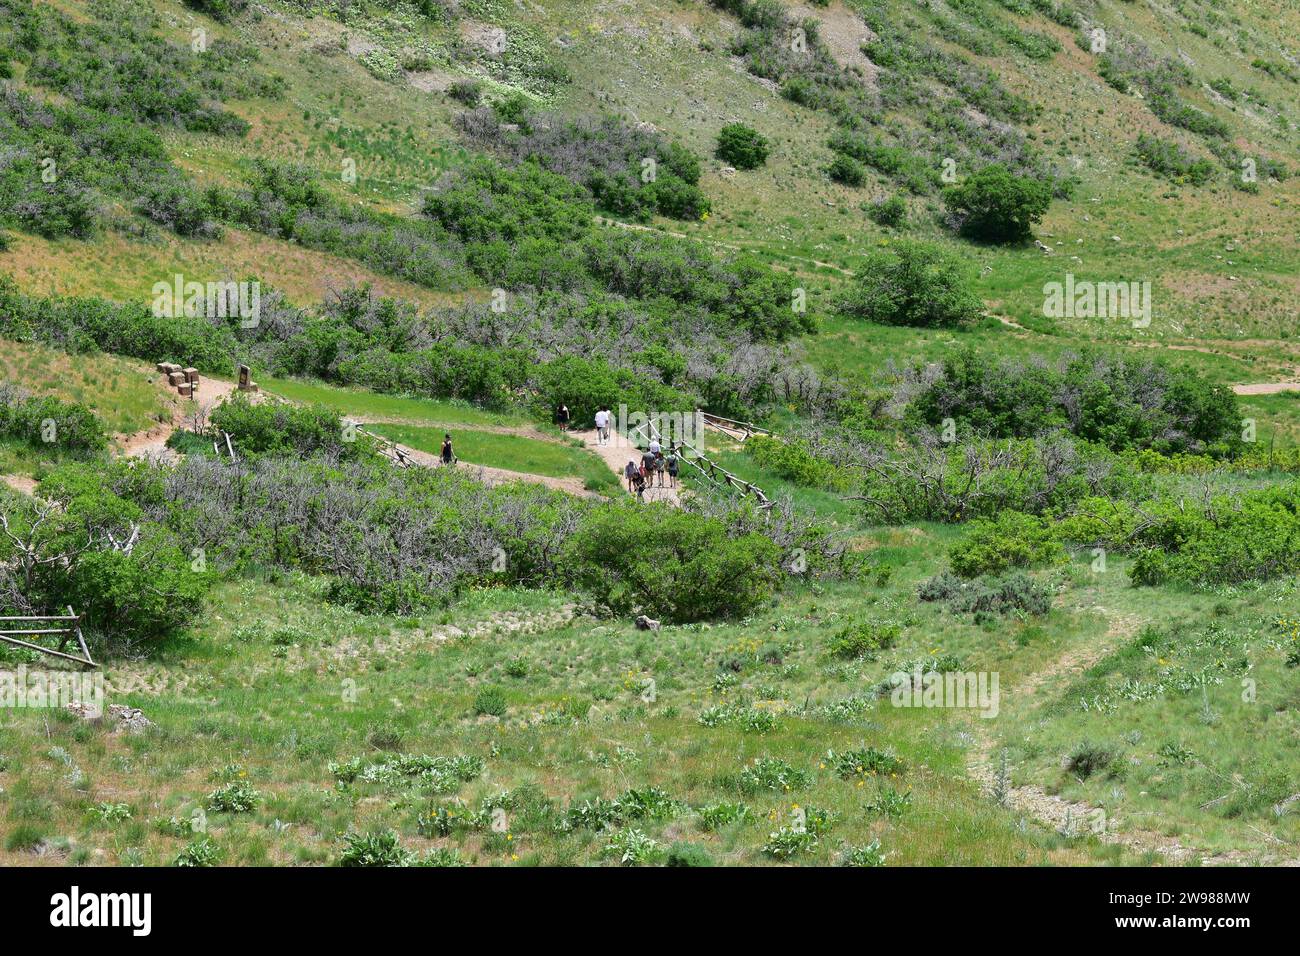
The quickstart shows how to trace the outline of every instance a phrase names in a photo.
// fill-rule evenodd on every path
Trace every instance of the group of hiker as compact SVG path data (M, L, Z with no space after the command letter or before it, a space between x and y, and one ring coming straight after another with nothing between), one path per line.
M644 500L645 489L653 487L662 487L676 488L679 473L680 447L671 443L665 452L657 436L650 440L639 461L629 460L624 470L629 492L636 494L639 500ZM601 407L594 416L598 444L608 444L614 417L608 407ZM439 458L443 465L453 465L457 462L450 434L445 432ZM556 422L562 430L567 432L571 417L568 406L561 404L556 410Z
M665 453L658 439L652 439L643 453L639 464L634 460L629 460L624 470L629 492L635 492L639 500L643 500L645 489L653 486L657 475L658 487L665 487L665 474L668 479L668 487L676 488L679 469L679 459L677 449L671 445Z

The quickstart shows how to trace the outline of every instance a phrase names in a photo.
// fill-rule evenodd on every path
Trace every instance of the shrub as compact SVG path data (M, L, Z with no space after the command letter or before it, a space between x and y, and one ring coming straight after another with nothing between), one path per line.
M254 810L261 799L261 794L252 787L247 781L237 780L218 788L208 795L207 808L214 812L243 813Z
M447 90L449 97L469 107L477 107L482 99L482 88L480 83L470 80L460 80L452 83Z
M1066 757L1065 768L1070 772L1085 780L1097 773L1108 770L1115 761L1117 754L1113 749L1090 741L1083 741L1074 747Z
M606 855L616 856L621 864L627 866L638 866L656 862L664 854L662 845L638 829L630 828L613 833L602 852Z
M711 867L715 864L707 848L699 844L686 842L678 842L670 846L665 857L665 865L669 867Z
M839 303L840 312L850 317L883 324L924 327L959 327L974 321L983 313L983 305L969 286L969 280L960 262L936 246L910 241L900 243L888 250L874 252L869 256L854 285Z
M199 837L186 845L173 861L173 866L185 868L213 867L217 865L221 856L220 850L214 842L208 837Z
M875 867L885 865L886 855L881 849L880 840L874 840L870 843L860 846L846 845L839 856L838 865L848 867Z
M818 845L818 839L812 831L807 829L800 830L789 827L783 827L769 834L768 841L762 846L762 852L781 860L785 860L815 850Z
M620 615L643 611L653 617L677 623L743 616L769 599L780 576L781 551L773 541L754 532L732 537L721 520L686 514L675 509L631 506L599 509L591 513L567 543L563 562L577 583L592 593L599 602Z
M879 651L893 647L902 630L901 624L891 621L873 621L869 620L848 625L836 633L828 645L828 650L832 656L847 659L873 659Z
M977 519L968 524L965 538L950 549L949 556L954 572L965 579L987 574L1000 574L1010 569L1063 559L1064 551L1059 542L1054 539L1052 525L1043 518L1012 511L1002 511L993 520Z
M338 413L322 405L304 406L281 404L254 404L240 395L217 406L210 416L211 425L215 430L228 432L233 436L237 451L243 454L292 455L306 457L324 456L340 460L354 459L373 453L370 440L353 432L350 441Z
M219 22L228 23L247 10L250 0L185 0L187 5L199 11L207 14Z
M828 751L826 760L841 779L851 779L872 776L885 776L894 775L904 770L904 762L890 751L869 746L840 753Z
M764 791L789 792L806 788L810 782L809 774L778 758L759 757L742 770L738 779L738 787L743 794L752 795Z
M343 867L402 867L411 866L415 861L415 854L401 845L398 835L393 829L367 834L350 832L343 837L345 845L336 865Z
M896 195L874 203L868 208L868 216L879 225L892 228L902 225L906 218L907 210L907 203L904 197L900 195Z
M1193 157L1178 144L1164 141L1152 135L1140 134L1136 146L1136 152L1140 161L1150 169L1169 178L1198 185L1208 182L1215 172L1215 165L1207 159Z
M1051 203L1052 189L1047 183L1014 174L1003 165L994 164L983 168L963 183L948 187L944 193L944 198L961 234L978 240L999 243L1022 241L1030 237L1033 224L1039 222Z
M804 439L783 440L772 436L755 434L745 441L744 450L758 464L773 471L782 478L802 486L837 491L846 491L852 486L852 480L846 472L833 462L817 456Z
M68 402L51 396L23 397L0 385L0 437L16 438L37 447L46 447L79 453L102 450L109 441L101 423L90 408L80 403Z
M699 809L700 826L707 831L715 831L733 824L747 822L753 817L748 805L741 803L719 803Z
M827 168L827 175L834 182L853 187L859 187L865 182L866 174L862 166L855 159L843 154L837 154Z
M477 694L473 704L474 714L501 717L505 715L507 708L507 704L504 693L496 688L484 688Z
M1240 448L1241 415L1236 397L1227 386L1216 385L1191 366L1171 364L1161 360L1091 349L1062 353L1055 362L994 361L970 348L964 348L942 363L942 374L934 377L913 399L909 412L935 428L948 417L983 436L1036 438L1062 427L1082 439L1114 451L1149 447L1163 453L1204 451L1219 457L1235 455Z
M733 123L723 126L719 133L716 153L719 158L740 170L751 170L763 166L769 154L769 145L767 139L752 128L740 123Z

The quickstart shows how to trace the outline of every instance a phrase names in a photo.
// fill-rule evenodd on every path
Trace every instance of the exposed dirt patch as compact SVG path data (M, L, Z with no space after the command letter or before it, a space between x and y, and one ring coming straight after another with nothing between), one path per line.
M1261 395L1276 394L1285 392L1300 391L1300 383L1294 382L1284 382L1282 383L1262 383L1233 385L1233 392L1238 395Z
M39 483L31 477L18 475L5 475L0 478L7 485L14 490L26 495L34 495Z

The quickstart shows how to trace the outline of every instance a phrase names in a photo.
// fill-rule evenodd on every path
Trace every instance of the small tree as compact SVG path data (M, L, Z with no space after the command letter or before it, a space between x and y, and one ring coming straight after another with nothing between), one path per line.
M830 179L841 184L854 187L862 186L866 177L864 168L855 159L843 154L837 154L827 169L827 173Z
M840 302L840 311L847 316L885 324L924 327L956 327L974 321L983 313L983 306L979 298L969 287L967 278L959 262L935 246L918 242L903 242L888 250L873 253L860 273L856 284Z
M960 234L978 240L999 243L1022 241L1030 237L1032 226L1041 220L1051 202L1052 192L1048 184L1034 179L1014 175L1005 166L994 164L982 169L962 184L948 187L943 196Z
M754 129L740 123L733 123L725 126L720 130L716 153L718 157L738 169L748 170L758 168L764 164L769 154L769 145L767 139Z

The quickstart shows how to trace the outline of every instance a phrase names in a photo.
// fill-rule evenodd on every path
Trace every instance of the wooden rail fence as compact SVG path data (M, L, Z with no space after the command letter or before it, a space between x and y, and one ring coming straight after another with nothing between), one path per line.
M85 666L94 667L99 666L92 659L81 629L83 615L77 615L69 605L66 615L35 615L0 617L0 641L76 662ZM27 637L48 637L56 635L61 638L57 650L21 638ZM82 652L81 658L67 653L63 649L71 642L75 642Z

